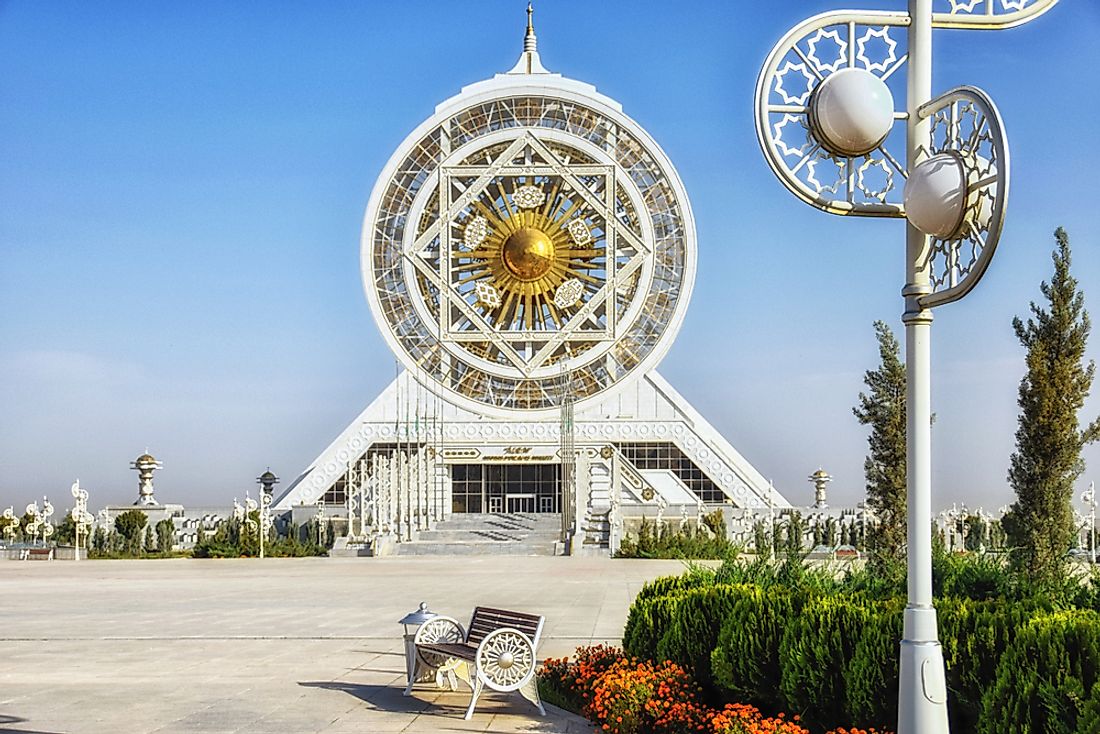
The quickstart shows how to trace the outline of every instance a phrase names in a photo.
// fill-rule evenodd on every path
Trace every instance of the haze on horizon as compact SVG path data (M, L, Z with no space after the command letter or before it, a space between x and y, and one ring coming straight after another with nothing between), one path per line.
M256 489L255 478L269 466L288 484L390 382L396 369L363 296L359 272L359 230L370 189L392 151L445 97L511 66L521 48L525 1L486 0L449 15L440 4L321 2L304 5L9 2L0 7L0 349L0 509L48 496L59 510L70 507L69 486L79 476L93 507L134 502L137 480L128 463L147 449L165 463L155 482L159 501L222 506ZM698 228L700 267L684 326L659 371L796 505L813 497L807 475L820 466L832 473L831 505L850 505L863 498L866 431L851 414L865 372L878 364L872 321L886 320L900 339L903 230L900 222L833 218L796 201L767 170L753 133L752 96L757 73L771 47L789 28L811 15L845 6L901 10L905 3L826 0L675 5L648 0L597 4L562 0L537 3L535 18L542 59L550 70L593 84L644 126L667 152L685 182ZM960 502L996 509L1014 499L1005 479L1016 430L1016 398L1025 358L1010 326L1052 274L1053 230L1064 225L1073 243L1074 270L1094 319L1100 316L1100 214L1094 202L1100 103L1090 71L1100 66L1100 5L1065 1L1030 26L1003 32L937 32L934 91L968 83L988 90L1005 117L1014 168L1008 220L996 259L975 293L937 311L933 329L934 507ZM1093 445L1077 493L1100 476L1100 446ZM1100 414L1099 384L1081 416ZM1100 333L1093 332L1087 356L1100 360Z

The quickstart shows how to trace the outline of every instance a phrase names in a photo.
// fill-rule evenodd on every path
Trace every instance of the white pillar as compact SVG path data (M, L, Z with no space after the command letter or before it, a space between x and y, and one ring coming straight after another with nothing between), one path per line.
M932 599L931 556L931 431L930 366L931 311L920 306L919 298L931 291L927 257L929 238L907 222L905 309L903 318L905 329L907 385L907 477L908 603L904 613L904 627L900 653L899 705L898 734L945 734L948 730L944 661L937 633L937 618ZM930 128L928 120L920 120L916 112L931 98L932 26L932 0L909 0L910 27L908 31L909 61L907 99L907 166L910 171L927 155Z
M572 510L574 514L574 531L570 546L572 555L579 555L580 547L584 542L587 530L584 521L591 494L591 475L588 455L584 449L577 450L575 469L574 499Z

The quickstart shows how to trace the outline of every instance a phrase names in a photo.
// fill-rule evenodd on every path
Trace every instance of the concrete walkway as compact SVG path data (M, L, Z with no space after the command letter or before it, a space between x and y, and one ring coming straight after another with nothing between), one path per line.
M579 718L554 709L544 719L516 694L484 694L471 721L462 720L469 692L439 692L427 684L403 698L404 666L399 618L425 600L434 611L466 620L476 603L544 614L547 619L539 658L569 655L579 644L619 641L629 605L644 580L684 570L679 562L535 557L410 558L34 562L0 561L0 732L135 733L202 732L296 734L306 732L588 732L592 728Z

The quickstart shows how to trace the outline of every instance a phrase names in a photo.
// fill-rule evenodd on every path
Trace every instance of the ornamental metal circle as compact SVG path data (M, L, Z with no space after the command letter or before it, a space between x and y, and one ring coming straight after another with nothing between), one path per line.
M951 151L962 162L965 173L964 191L965 197L962 219L957 236L951 239L932 237L927 254L930 280L933 292L920 298L922 305L931 308L958 300L974 288L985 272L994 254L1003 228L1010 178L1010 160L1003 122L995 105L985 92L973 87L959 87L928 103L921 112L931 118L930 142L927 152L928 157Z
M628 119L582 103L549 95L499 97L435 117L409 139L380 179L364 222L363 277L375 316L400 360L417 376L426 375L467 403L513 410L552 410L560 404L565 384L577 402L601 394L656 362L668 347L686 307L694 265L694 229L681 183L666 159Z
M895 108L894 123L884 139L864 155L848 155L831 151L815 133L814 106L817 93L831 76L843 71L860 70L882 82L897 108L897 102L904 101L904 72L908 59L905 46L905 28L909 22L905 13L873 11L838 11L813 17L793 29L773 47L758 79L755 99L757 136L769 165L787 188L804 201L831 213L896 217L903 216L901 185L907 175L904 165L904 112Z
M534 652L530 641L518 631L505 628L493 631L483 639L476 654L476 664L479 678L491 689L504 692L517 690L527 683L534 674L535 670Z

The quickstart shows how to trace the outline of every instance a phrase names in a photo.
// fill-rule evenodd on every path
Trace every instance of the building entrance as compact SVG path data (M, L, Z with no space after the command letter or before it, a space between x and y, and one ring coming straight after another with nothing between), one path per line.
M455 464L451 466L452 490L452 510L457 513L559 513L561 502L561 464Z

